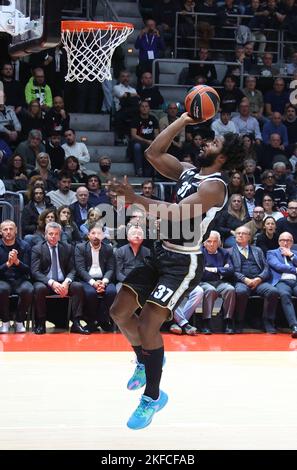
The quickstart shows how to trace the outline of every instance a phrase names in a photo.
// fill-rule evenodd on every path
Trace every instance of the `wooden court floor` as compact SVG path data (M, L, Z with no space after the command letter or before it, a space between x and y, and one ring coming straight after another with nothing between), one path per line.
M296 405L297 387L297 340L292 340L288 334L270 335L259 334L235 335L228 338L224 335L200 336L193 338L164 335L167 361L163 372L162 387L170 396L166 408L156 415L150 427L140 431L131 431L126 426L127 419L138 403L141 391L130 392L126 388L126 383L134 367L132 354L127 343L120 334L97 334L86 337L65 333L45 335L41 337L28 333L24 335L9 334L0 336L0 374L1 378L0 397L1 408L0 431L0 449L126 449L297 449L297 409Z

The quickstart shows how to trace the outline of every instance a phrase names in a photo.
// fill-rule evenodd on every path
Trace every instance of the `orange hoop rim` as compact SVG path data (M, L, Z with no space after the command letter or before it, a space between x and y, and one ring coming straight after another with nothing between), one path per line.
M117 30L122 30L126 28L130 29L134 29L134 27L131 23L117 22L105 22L89 21L71 20L61 21L61 31L64 32L88 32L92 30L102 30L106 31L110 28Z

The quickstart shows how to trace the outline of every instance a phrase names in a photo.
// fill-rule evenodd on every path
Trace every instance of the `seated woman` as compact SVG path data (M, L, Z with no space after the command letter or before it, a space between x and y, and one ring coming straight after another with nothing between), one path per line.
M278 239L278 235L276 232L276 222L273 216L268 216L264 219L263 224L263 226L262 233L258 235L257 239L256 240L256 246L260 247L266 256L267 251L277 249L279 246Z
M27 110L24 111L21 116L22 132L22 139L25 140L28 138L28 135L31 130L39 130L45 138L44 125L44 120L42 116L41 106L38 100L32 100L29 105Z
M71 244L82 241L81 240L81 238L79 230L75 222L73 222L72 217L71 209L66 205L62 205L57 211L57 216L58 220L57 221L62 227L62 233L65 235L67 243Z
M11 185L8 185L8 181L6 184L7 189L12 191L23 190L27 188L28 180L28 175L26 165L24 158L20 155L16 154L9 158L7 165L4 178L6 180L11 180Z
M37 228L34 234L29 234L24 237L24 240L30 244L30 246L33 246L45 240L45 228L48 222L57 222L57 216L55 208L46 208L38 217L37 224ZM63 241L63 237L61 237L62 242L66 240L64 239Z
M23 236L29 234L33 234L37 231L38 217L43 211L48 208L53 208L49 198L46 195L44 188L36 186L30 193L31 197L30 201L25 206L23 209L21 219L22 228L22 232Z
M55 190L57 189L56 180L54 174L51 170L51 163L50 158L48 154L44 152L42 152L37 155L36 160L35 169L31 172L30 176L34 176L39 175L46 183L47 189L48 191Z
M243 225L250 220L250 218L247 212L241 195L239 194L234 194L229 198L227 210L226 210L221 213L216 221L215 228L221 235L224 241L223 246L227 248L231 247L235 245L235 231L238 227Z
M87 176L80 168L80 164L78 159L74 156L69 156L65 161L61 171L63 172L64 171L70 174L72 183L86 184L87 180Z
M101 220L103 216L101 211L97 208L89 208L88 213L87 220L80 227L80 233L83 239L87 239L87 236L91 227L97 222ZM109 231L107 227L103 226L102 229L104 234L104 238L102 242L107 244L111 244Z
M271 195L267 194L264 193L262 201L262 204L261 204L264 209L265 213L265 217L270 216L272 216L275 220L276 221L283 217L283 213L275 209L275 203L273 198Z
M242 174L238 171L234 171L233 173L232 171L229 177L228 189L228 193L229 197L233 194L238 194L243 195L244 193L244 182Z

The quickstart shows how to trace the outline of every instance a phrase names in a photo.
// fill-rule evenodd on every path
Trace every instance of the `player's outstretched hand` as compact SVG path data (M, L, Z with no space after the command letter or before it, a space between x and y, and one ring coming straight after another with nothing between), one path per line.
M124 197L125 199L125 203L133 203L135 198L135 194L133 189L131 185L129 184L127 176L124 176L123 181L119 181L115 178L114 177L110 186L110 192L111 196L117 196Z

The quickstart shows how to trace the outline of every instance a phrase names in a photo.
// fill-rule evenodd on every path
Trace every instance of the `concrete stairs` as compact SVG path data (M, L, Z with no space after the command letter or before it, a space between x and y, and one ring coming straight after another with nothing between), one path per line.
M104 156L109 156L112 161L112 173L121 176L126 175L134 177L134 165L126 159L126 146L115 146L114 143L115 139L114 132L110 130L110 115L71 113L70 125L76 132L77 140L78 142L83 141L87 146L90 154L91 160L86 166L87 172L98 172L99 168L98 163L99 157Z

